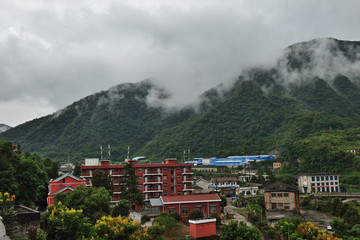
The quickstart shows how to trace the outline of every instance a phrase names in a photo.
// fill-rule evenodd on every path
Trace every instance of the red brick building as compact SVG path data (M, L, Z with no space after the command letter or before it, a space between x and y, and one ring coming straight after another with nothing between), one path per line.
M81 177L79 178L73 175L68 173L57 178L55 180L51 179L49 182L49 190L48 194L47 203L49 205L54 203L54 198L56 194L66 192L72 191L80 185L82 185L86 186L86 181L85 179Z
M176 163L176 159L166 159L165 163L145 164L139 164L135 161L131 161L135 169L138 183L138 187L144 194L144 198L147 202L153 198L158 198L161 196L188 195L192 194L193 190L193 184L191 168L194 164L186 164ZM120 188L124 175L124 165L112 165L109 160L89 159L85 159L85 165L80 166L81 172L81 176L86 179L87 186L91 186L91 179L95 171L98 170L107 172L112 179L114 187L112 202L115 203L121 199L121 193Z
M215 218L211 218L209 219L189 220L190 226L190 236L196 239L201 238L203 238L213 236L217 234L216 229L216 220Z
M155 208L159 208L160 212L178 212L181 216L183 221L188 221L188 214L194 209L199 209L203 212L204 218L209 218L214 211L220 215L220 210L221 200L217 194L213 193L214 194L195 194L187 196L162 196L157 199L151 199L150 202L151 207Z

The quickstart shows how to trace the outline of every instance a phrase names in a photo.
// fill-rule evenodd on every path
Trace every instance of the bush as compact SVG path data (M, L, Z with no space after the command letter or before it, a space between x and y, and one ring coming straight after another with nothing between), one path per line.
M198 209L194 209L189 213L188 218L189 220L198 219L200 219L204 217L202 211Z
M122 201L121 199L111 211L111 215L112 217L116 217L120 215L120 216L125 217L129 215L130 213L130 206L128 201L123 199Z
M155 223L155 227L157 225L165 229L165 232L167 232L171 231L176 224L176 220L172 217L171 216L170 214L166 212L161 212L159 216L154 219L153 224L154 225Z
M219 214L215 212L211 214L212 219L213 218L216 218L216 226L220 226L221 224L221 218Z
M149 216L147 215L143 215L141 218L141 224L145 224L145 223L150 221L151 220Z
M182 219L181 215L177 212L173 212L169 214L171 215L170 216L174 218L177 222L180 222Z

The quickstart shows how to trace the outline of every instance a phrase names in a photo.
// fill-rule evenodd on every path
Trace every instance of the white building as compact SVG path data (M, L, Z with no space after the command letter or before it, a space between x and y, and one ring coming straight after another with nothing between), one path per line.
M317 173L310 173L308 174L300 174L298 177L298 184L299 192L302 193L329 192L340 192L339 179L340 174Z

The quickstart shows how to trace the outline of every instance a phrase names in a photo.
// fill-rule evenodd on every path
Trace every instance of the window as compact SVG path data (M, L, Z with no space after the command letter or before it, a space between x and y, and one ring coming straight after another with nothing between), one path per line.
M284 193L284 197L289 197L289 194L288 193Z
M271 193L271 197L276 197L276 193Z
M285 209L289 209L289 203L284 203L284 207Z
M330 180L333 180L333 176L330 176Z
M167 169L165 166L163 169L163 172L168 170Z
M315 181L315 177L312 177L312 181Z
M167 188L167 183L164 183L163 187L164 185L164 188Z
M175 208L169 208L169 211L170 213L175 212Z
M320 183L317 183L317 186L320 186Z
M310 184L313 186L315 186L315 183Z
M324 181L324 176L321 176L321 181Z
M278 203L278 209L283 209L283 203Z
M338 180L338 176L334 176L334 179L337 180Z
M216 205L211 205L210 208L210 212L216 212Z
M181 175L177 175L177 179L181 179Z
M181 183L178 183L177 186L179 188L181 188Z
M335 182L335 185L338 185L338 182Z
M179 191L178 190L177 195L181 195L181 191Z
M329 176L327 176L325 178L327 182L329 180Z
M282 197L284 195L282 193L278 193L277 195L278 197Z
M142 180L142 176L139 176L138 179L140 182Z
M138 184L138 188L141 189L142 189L142 185L140 184Z
M334 182L330 182L331 185L334 185Z
M338 187L337 185L335 188L335 192L339 192Z
M171 170L171 174L173 175L174 174L174 170Z
M195 207L197 208L196 209L202 210L202 206L200 205L199 205Z
M189 167L185 167L185 171L188 171L189 169Z
M318 182L320 179L320 177L318 176L316 178Z
M272 209L276 209L277 208L277 204L276 203L272 203Z
M164 192L163 195L166 196L167 196L167 192Z
M177 167L177 171L180 171L181 169L181 167Z
M187 214L188 212L188 207L182 207L182 212L183 214Z
M142 172L142 168L138 168L138 172Z
M167 175L164 175L163 178L165 180L167 180Z
M329 184L329 182L326 182L327 187Z

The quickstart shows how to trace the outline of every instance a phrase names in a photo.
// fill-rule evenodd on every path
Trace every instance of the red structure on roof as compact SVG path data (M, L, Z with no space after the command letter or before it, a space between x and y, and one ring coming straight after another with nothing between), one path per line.
M191 237L195 238L195 239L213 236L217 234L216 231L216 220L215 218L212 218L208 219L203 219L193 220L189 220L190 226L190 233Z
M51 179L49 183L49 189L47 201L48 206L54 203L54 198L56 194L66 192L72 191L80 185L82 185L86 186L86 181L84 178L80 177L80 178L68 173L68 174L63 175L56 179L55 180Z
M164 211L169 213L174 212L178 212L181 216L183 221L188 221L188 215L193 209L197 209L201 210L205 218L209 218L212 213L216 213L220 214L220 210L221 200L218 195L214 193L215 194L194 194L186 196L162 196L158 199L150 199L150 204L152 208L158 208L160 212Z

